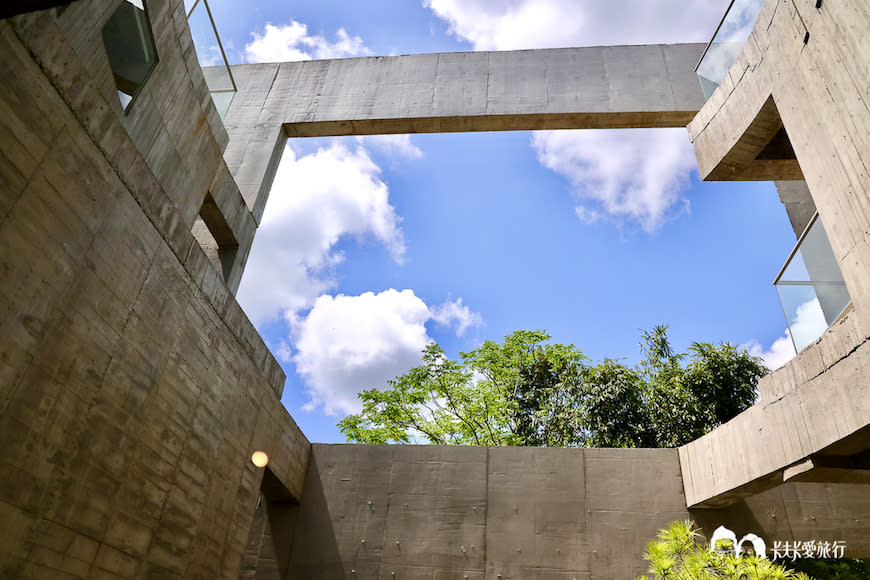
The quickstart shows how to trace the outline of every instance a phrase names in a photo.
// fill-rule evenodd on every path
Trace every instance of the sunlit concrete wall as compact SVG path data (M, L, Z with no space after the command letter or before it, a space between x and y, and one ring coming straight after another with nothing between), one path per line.
M290 497L300 498L309 445L278 401L285 375L235 301L224 277L213 267L190 232L208 191L240 234L255 224L224 164L220 151L228 139L209 97L193 51L182 0L148 0L159 63L126 113L120 108L99 29L120 1L78 0L56 18L54 11L33 12L0 22L0 434L0 578L237 578L263 474L248 461L253 449L264 449L274 458L269 467Z
M678 455L675 449L553 449L509 447L314 445L303 499L296 520L295 540L285 576L262 576L266 578L371 579L524 579L595 580L630 579L647 572L649 563L641 557L650 541L671 521L693 518L708 537L723 524L741 537L749 532L761 536L772 550L776 541L845 541L850 557L869 556L870 497L866 483L828 483L790 482L719 509L687 509Z
M866 479L870 466L863 458L870 445L870 292L870 124L870 45L866 42L870 16L865 0L824 1L817 9L815 0L767 0L742 53L720 86L688 126L702 175L707 180L784 179L804 178L812 199L798 200L818 210L855 308L788 364L760 381L761 401L733 421L679 450L689 506L724 505L780 484L791 472L809 470L802 478L833 476L827 465L839 464L841 477ZM783 126L797 159L771 162L759 159L759 153ZM796 231L802 219L800 208L795 208Z
M632 578L647 570L641 555L659 529L670 521L688 518L676 450L557 449L502 447L314 445L300 511L288 578L410 579L593 579Z

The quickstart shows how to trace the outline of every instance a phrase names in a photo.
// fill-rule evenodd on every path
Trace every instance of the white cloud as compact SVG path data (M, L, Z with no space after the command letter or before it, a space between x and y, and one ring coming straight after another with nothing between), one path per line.
M598 211L587 208L583 206L578 206L574 208L578 219L584 223L588 224L592 224L598 221L603 217Z
M367 292L359 296L319 296L307 317L293 322L293 334L296 352L293 357L298 373L305 379L311 398L309 408L322 407L327 414L358 412L360 408L357 393L367 388L382 387L390 380L420 363L422 349L433 340L428 336L425 325L429 320L457 322L461 331L480 320L479 315L471 312L458 301L430 309L412 290L390 289L377 294Z
M542 165L568 178L574 186L578 196L585 201L597 202L596 207L578 206L576 210L579 219L587 224L602 219L602 212L621 219L628 218L639 222L647 232L656 230L669 215L671 209L680 199L680 190L687 184L691 171L696 168L694 153L685 131L681 129L623 129L619 130L590 130L537 132L533 135L532 144Z
M728 0L495 0L424 0L424 5L448 24L449 32L461 40L468 41L475 50L494 50L688 42L705 42L709 40L728 5Z
M796 355L789 331L785 330L785 335L778 338L771 344L770 348L765 350L763 346L756 340L751 341L742 347L748 351L750 355L760 357L768 368L772 370L776 370L791 360Z
M801 351L818 338L827 330L828 326L818 298L814 297L802 303L795 309L795 313L784 336L776 339L769 349L765 350L757 340L750 341L745 347L752 356L760 356L771 370L779 368L796 356L795 344Z
M456 322L457 326L457 335L462 336L469 327L482 325L483 321L479 314L471 311L468 307L462 304L461 298L454 302L449 301L431 309L431 313L433 320L442 325L449 326Z
M398 216L389 201L389 187L380 179L380 169L370 158L363 144L336 144L298 158L290 147L286 148L255 240L237 298L256 325L283 317L289 328L289 335L276 346L276 355L284 362L294 362L311 395L310 408L322 406L327 413L356 412L359 408L356 392L381 385L419 363L422 348L431 341L424 325L430 321L455 327L460 336L470 327L481 324L481 317L456 299L431 308L411 290L395 290L351 296L325 294L337 286L331 271L343 258L334 245L346 235L375 239L389 251L395 262L402 262L406 247ZM413 147L409 141L395 140L399 147Z
M331 42L321 35L309 35L306 24L290 20L290 24L278 26L267 23L262 34L253 32L253 41L245 45L244 49L246 61L251 63L264 62L280 62L322 59L345 58L372 54L359 36L350 36L344 28L339 28L336 34L336 40Z
M801 304L796 308L793 320L789 325L794 341L798 348L803 349L822 335L828 327L822 308L817 297L813 298Z
M728 5L728 0L424 0L424 5L448 24L451 34L470 43L474 50L508 50L538 48L690 42L705 42L709 40ZM629 218L639 221L648 232L656 229L667 215L667 211L679 198L680 185L696 165L685 130L676 132L625 132L543 133L535 136L534 143L541 163L572 180L582 198L600 201L600 207L577 206L577 216L583 223L593 223L606 217Z
M390 156L408 160L415 160L423 157L423 153L411 140L411 136L407 134L401 134L397 135L381 135L359 136L356 137L357 142L378 150Z
M400 220L389 201L389 188L380 178L380 169L370 158L363 147L349 148L340 144L334 145L297 159L291 148L287 147L274 182L263 220L258 230L237 298L251 319L257 324L273 319L285 311L297 312L309 308L318 296L333 288L335 284L329 275L331 268L344 258L332 249L342 236L372 237L388 249L394 260L401 262L405 252L404 236L399 226Z

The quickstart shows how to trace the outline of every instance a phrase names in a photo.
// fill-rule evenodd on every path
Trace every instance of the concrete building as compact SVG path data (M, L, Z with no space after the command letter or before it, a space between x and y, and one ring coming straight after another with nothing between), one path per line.
M711 45L612 47L319 61L202 69L196 57L188 11L183 0L82 0L58 6L48 2L4 2L0 31L0 516L0 578L51 578L630 578L646 568L639 556L655 531L673 519L695 518L709 535L718 524L768 540L844 540L849 557L870 557L870 343L870 42L870 10L864 0L765 0L746 39L721 38ZM279 402L285 375L233 298L286 137L381 133L687 125L705 180L779 180L786 209L804 244L826 231L834 268L804 246L806 280L779 277L813 289L828 329L786 366L761 380L761 402L722 427L679 449L656 450L416 447L311 445ZM825 293L838 273L852 306L837 308L842 292ZM250 455L259 449L271 458L264 469L253 466ZM708 99L699 90L693 68L703 53L701 73Z

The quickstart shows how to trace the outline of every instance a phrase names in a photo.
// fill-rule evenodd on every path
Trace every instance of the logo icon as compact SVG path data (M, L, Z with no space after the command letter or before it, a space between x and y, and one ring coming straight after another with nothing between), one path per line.
M760 557L767 558L766 549L766 545L763 539L753 533L749 533L745 535L738 541L735 533L729 529L720 525L714 532L710 542L710 548L711 552L720 552L725 553L732 552L735 556L739 557L743 555L755 555Z

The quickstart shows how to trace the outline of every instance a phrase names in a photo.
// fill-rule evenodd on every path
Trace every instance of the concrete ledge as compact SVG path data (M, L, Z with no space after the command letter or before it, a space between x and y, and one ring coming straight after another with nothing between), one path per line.
M870 343L856 332L854 316L846 316L786 366L763 378L759 385L762 398L760 402L721 427L679 449L687 503L690 508L720 508L784 483L784 472L818 454L839 455L854 454L870 446L870 438L865 427L870 423L870 399L867 395L866 377L870 371ZM851 444L848 449L830 451L829 446Z
M641 111L627 111L616 113L549 113L527 114L520 116L472 115L429 117L379 118L348 121L317 121L290 123L284 125L284 133L288 138L391 134L537 130L684 127L697 113L693 110L659 112Z

